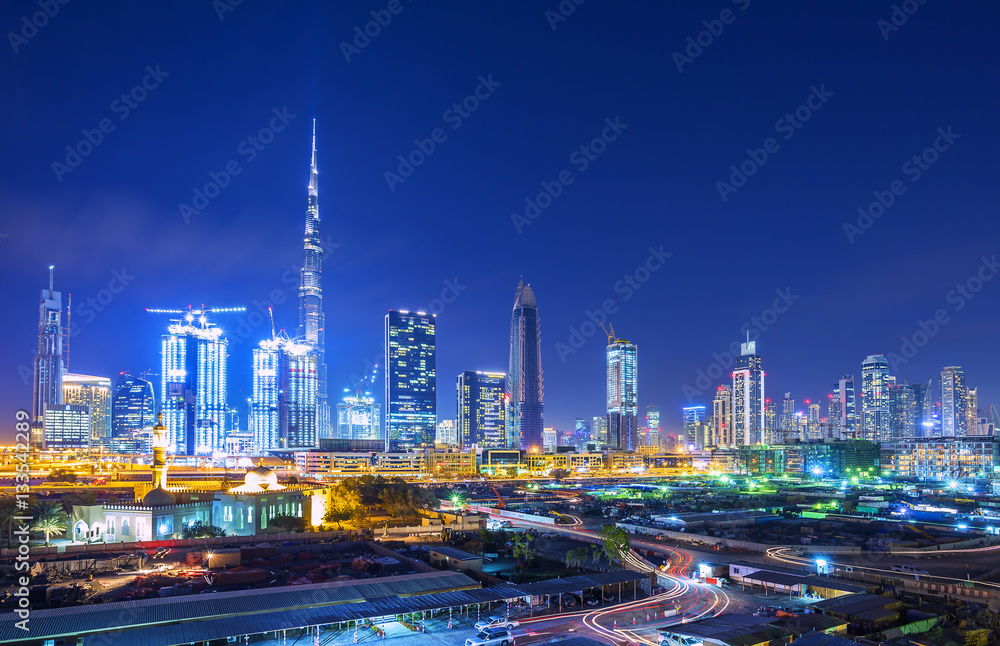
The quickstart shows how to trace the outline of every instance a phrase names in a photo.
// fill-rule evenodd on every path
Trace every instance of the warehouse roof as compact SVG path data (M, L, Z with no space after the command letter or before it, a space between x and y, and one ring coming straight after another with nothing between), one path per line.
M432 553L437 553L450 558L464 561L471 560L482 560L482 557L450 547L443 546L441 547L433 547L428 550Z
M626 570L552 579L528 584L524 584L516 586L525 596L535 596L577 592L590 588L649 579L650 575Z

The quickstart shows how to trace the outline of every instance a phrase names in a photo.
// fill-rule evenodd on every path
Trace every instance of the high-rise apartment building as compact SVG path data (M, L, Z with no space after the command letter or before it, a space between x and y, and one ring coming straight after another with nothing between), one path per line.
M765 408L764 412L765 418L764 438L764 443L773 443L778 441L780 428L779 423L780 417L777 408L777 402L773 401L769 398L765 398Z
M68 404L87 406L89 410L91 426L91 442L96 443L111 436L111 402L112 396L110 378L63 372L63 403Z
M889 406L891 413L891 440L896 441L919 437L921 416L920 398L919 393L922 386L904 383L893 386L889 389Z
M184 318L169 324L168 333L161 337L161 386L160 401L169 444L168 449L171 453L188 455L207 454L223 450L228 420L228 340L223 338L221 329L208 322L203 312L197 318L194 312L188 312Z
M512 446L526 450L539 449L542 445L543 419L543 378L541 359L540 327L536 299L530 284L526 285L522 279L518 284L511 318L510 355L506 386L509 408L507 413L508 441Z
M637 411L637 346L625 339L612 338L607 348L607 401L608 423L608 445L627 450L635 450L638 444Z
M978 401L978 388L968 388L966 402L966 435L977 435L979 422Z
M811 440L819 440L824 438L824 429L822 425L821 410L820 404L806 400L807 408L807 420L806 439Z
M280 336L261 341L252 353L252 395L250 405L249 431L257 448L260 452L281 448L313 448L318 446L318 385L317 354L309 345Z
M381 404L376 402L370 395L357 394L352 396L345 396L341 402L336 405L336 438L340 440L381 440L383 436L381 430ZM441 425L449 421L454 428L454 421L445 419L438 427L437 433L440 441Z
M465 371L457 377L457 437L459 446L466 448L476 445L481 448L507 448L509 444L506 434L506 375L501 372L489 372Z
M682 407L682 422L684 438L685 438L686 448L691 449L698 448L698 436L699 428L705 421L706 407L702 405ZM704 445L703 441L701 449Z
M43 414L44 446L46 450L71 450L88 451L91 445L91 420L89 407L85 405L63 404L46 404Z
M593 419L592 428L592 432L596 441L600 444L607 445L608 443L608 421L607 416L595 416Z
M128 437L133 432L152 428L156 421L156 405L153 385L151 382L123 372L115 386L112 398L111 428L112 436L116 438Z
M741 345L741 353L733 373L733 411L734 441L740 445L761 444L763 440L764 418L764 375L760 356L756 354L756 341L748 341Z
M830 421L832 432L836 439L856 439L857 429L857 419L854 382L853 375L846 375L836 382L830 402Z
M63 370L63 329L61 323L61 292L54 291L53 267L49 266L49 287L41 291L36 352L34 359L32 412L32 422L37 427L41 426L46 405L59 405L63 403L63 388L62 384Z
M451 446L459 446L458 425L456 420L446 419L438 422L436 430L435 444L443 444Z
M299 291L299 315L298 340L311 348L314 359L316 378L316 402L315 429L318 437L329 437L332 425L331 412L328 396L327 369L325 358L325 315L323 309L322 280L322 267L324 252L320 235L320 218L318 204L318 175L315 126L314 120L304 239L304 261L300 272Z
M941 435L945 437L964 437L967 433L967 417L968 393L965 381L964 372L960 366L948 366L941 371L940 383L941 395Z
M393 448L401 450L431 447L435 440L437 416L436 411L436 329L434 316L423 313L393 310L388 313L385 320L385 343L386 355L385 386L387 449Z
M868 355L862 364L862 439L879 443L886 442L891 438L891 416L889 408L889 386L888 361L884 355Z
M647 438L647 446L659 447L659 440L661 432L660 421L660 412L658 406L654 405L648 405L646 416Z
M736 445L733 434L732 417L732 389L725 385L720 385L717 390L713 403L711 442L714 446L728 448Z

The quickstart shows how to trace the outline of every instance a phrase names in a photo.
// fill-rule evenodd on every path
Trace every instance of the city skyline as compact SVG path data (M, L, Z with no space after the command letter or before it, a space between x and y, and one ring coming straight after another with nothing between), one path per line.
M0 264L6 276L0 414L31 408L37 297L51 263L64 312L73 293L68 372L105 376L158 370L163 321L144 309L180 303L244 304L248 312L219 323L230 339L230 403L251 397L250 349L267 336L267 303L273 304L276 327L295 332L302 251L302 200L313 117L323 158L324 225L318 243L324 275L329 402L382 357L380 319L390 307L435 312L440 333L439 372L449 378L465 370L504 370L509 348L509 288L521 274L530 277L543 302L542 364L546 370L545 425L564 429L603 412L604 347L595 320L612 322L644 349L640 406L659 405L665 432L677 432L683 406L709 405L747 331L766 348L768 391L822 402L839 375L855 374L868 354L900 357L889 373L916 384L960 364L982 408L997 402L1000 382L990 358L998 354L987 324L1000 299L993 277L999 238L983 188L990 179L992 89L969 80L985 73L976 44L986 37L982 12L927 8L887 40L876 29L879 7L824 8L780 14L765 6L748 9L705 54L677 72L672 56L707 17L702 7L652 8L643 21L606 7L582 9L555 31L536 11L514 7L482 33L447 29L482 16L483 9L407 8L407 14L469 55L460 65L427 51L395 72L391 61L421 45L421 30L400 22L349 63L336 45L368 11L360 6L291 8L279 17L245 6L222 22L181 11L163 26L193 25L199 45L185 56L157 33L142 51L131 41L120 58L103 49L67 58L98 18L81 10L72 22L55 20L19 52L0 62L17 82L9 118L0 133L11 160L4 162ZM775 154L736 191L720 199L715 182L730 180L778 119L822 93L833 93ZM148 96L96 144L67 172L52 172L106 114L109 102L148 77ZM547 87L524 87L529 68L503 47L527 32L531 60L576 62ZM762 40L769 24L797 42L818 19L828 28L798 50L804 65L789 74ZM223 55L244 28L257 28L285 46L277 60L254 52L238 62ZM385 173L398 168L440 123L447 137L401 182L387 187ZM728 262L706 262L702 244L711 239L720 259L749 248L757 249L746 278L732 282ZM942 21L969 37L943 53L926 50ZM290 25L315 23L336 37L314 52ZM470 95L479 106L454 127L441 113ZM900 167L929 147L937 152L916 181ZM608 236L602 229L608 212L628 223L629 236ZM662 84L651 85L635 60L653 60L665 74ZM454 417L451 388L438 388L438 418ZM591 87L609 63L622 69L606 92ZM584 171L567 158L583 145L594 157ZM119 19L150 26L138 10L123 6ZM907 190L889 200L884 191L899 175ZM858 209L881 204L884 215L859 220ZM219 60L218 72L204 75L192 62ZM66 88L73 88L80 111L64 109ZM372 105L392 106L397 95L409 97L401 109L370 110ZM899 95L883 91L888 79L911 89ZM82 82L94 67L107 71L99 83ZM587 48L599 33L612 54ZM392 94L365 81L382 74ZM748 52L735 66L719 63L735 52ZM509 216L527 211L529 223L517 227ZM204 196L213 176L227 186ZM746 69L761 69L760 82L747 82ZM810 214L808 236L799 230L803 212ZM565 165L572 183L553 182ZM271 70L248 81L243 69ZM830 56L859 65L829 66ZM565 116L534 112L542 104ZM669 29L650 31L660 17ZM609 24L630 38L605 33Z

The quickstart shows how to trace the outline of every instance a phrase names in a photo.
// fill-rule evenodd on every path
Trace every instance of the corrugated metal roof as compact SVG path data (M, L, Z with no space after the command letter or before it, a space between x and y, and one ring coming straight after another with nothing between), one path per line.
M533 596L564 593L577 592L591 588L607 585L645 580L649 579L651 575L626 570L624 571L608 572L554 579L528 584L523 584L515 586L526 596Z
M388 597L372 598L360 603L255 614L197 621L110 633L90 635L84 639L84 646L169 646L239 635L260 633L393 615L516 598L523 594L512 586L501 585L492 588L457 591L406 597Z
M348 581L182 596L34 611L31 615L31 637L37 639L97 632L120 626L128 628L239 615L242 621L249 614L323 605L356 604L368 598L399 596L403 597L464 588L479 588L479 584L465 575L457 572L432 572L357 581ZM0 643L23 640L25 635L10 622L1 622L0 627Z

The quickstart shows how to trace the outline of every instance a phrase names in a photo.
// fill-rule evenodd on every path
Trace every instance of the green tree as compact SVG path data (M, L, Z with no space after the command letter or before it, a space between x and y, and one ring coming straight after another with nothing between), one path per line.
M64 535L68 520L65 511L60 503L49 501L39 501L34 506L32 510L33 522L31 529L36 532L45 534L45 545L49 546L51 535Z
M343 522L350 521L359 526L364 519L365 514L360 495L357 490L351 487L346 482L341 481L331 494L331 505L323 520L328 523L336 523L339 531L343 529Z
M631 546L629 535L624 529L615 525L606 525L601 528L600 536L603 542L604 553L611 562L620 565L624 564L624 558Z
M300 533L305 531L306 527L305 519L295 516L287 514L280 514L275 516L268 521L269 525L286 532L295 533Z
M198 520L191 524L185 526L182 530L182 536L184 539L197 538L222 537L226 536L226 532L221 528L217 526L206 524L202 521Z
M532 557L533 551L531 545L534 539L534 537L526 532L517 532L512 538L513 547L512 548L512 555L518 559L519 563L525 563Z

